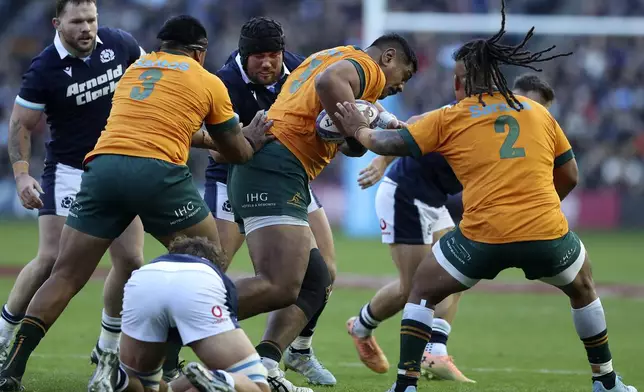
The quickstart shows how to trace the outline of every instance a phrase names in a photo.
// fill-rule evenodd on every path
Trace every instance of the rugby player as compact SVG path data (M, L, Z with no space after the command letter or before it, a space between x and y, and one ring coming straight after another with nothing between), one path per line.
M464 214L458 228L443 236L423 261L415 273L409 298L404 308L401 326L401 345L397 379L390 392L416 392L422 355L431 334L435 306L449 295L466 290L482 279L493 279L502 270L514 267L523 269L527 279L538 279L561 289L570 299L575 328L585 347L592 372L593 391L637 392L635 388L624 384L613 370L603 307L596 293L587 252L576 234L569 230L567 221L561 209L561 202L577 184L578 170L570 144L559 125L546 108L526 97L512 94L499 67L502 63L536 69L531 64L571 54L545 56L553 47L533 54L524 48L534 31L533 28L517 47L498 43L505 32L505 5L503 0L501 30L491 38L469 41L455 52L454 88L458 104L434 111L403 130L373 131L352 103L339 104L337 117L347 135L355 136L364 146L380 155L417 156L435 151L445 157L463 186Z
M204 238L177 237L170 245L167 254L155 259L134 273L126 285L123 308L123 328L119 356L112 352L109 359L119 369L116 379L103 378L94 390L101 392L122 391L138 392L142 390L165 391L168 387L162 379L162 365L164 357L164 350L170 328L177 328L184 343L189 346L210 371L197 364L189 364L185 370L187 377L181 377L170 384L171 391L178 392L193 390L192 385L201 391L215 391L266 392L270 391L266 378L266 371L249 339L237 323L236 314L237 301L234 283L220 270L227 261L222 251Z
M18 276L0 317L0 365L6 362L10 343L31 299L50 274L59 251L59 243L65 220L80 188L83 158L95 145L110 113L112 96L116 85L125 71L143 52L134 38L125 31L103 27L98 29L96 0L57 0L53 24L56 30L55 41L36 57L26 73L11 116L9 152L14 171L18 193L24 208L39 210L39 246L36 258L26 265ZM132 271L143 264L143 227L137 217L109 248L113 266L105 283L101 333L97 345L98 349L117 349L121 320L120 316L124 284ZM29 163L31 152L31 134L44 113L51 130L51 139L46 146L47 151L41 185L29 175Z
M231 166L228 181L228 192L232 209L238 222L241 221L257 276L236 281L240 302L239 315L241 319L276 310L269 318L268 326L262 341L256 348L269 372L269 378L278 367L283 351L302 330L325 302L331 287L330 274L309 227L307 208L311 201L308 185L330 161L340 149L347 156L362 156L366 150L352 139L340 145L324 142L315 131L315 120L324 107L331 113L336 111L335 103L347 100L363 99L371 102L402 91L406 82L416 72L417 64L415 55L403 37L393 34L380 37L365 51L351 46L336 47L313 54L289 75L276 101L268 112L268 118L275 122L271 132L278 140L266 145L248 164Z
M402 310L407 300L413 276L419 264L430 251L432 244L436 242L455 225L445 205L449 194L457 194L463 189L448 164L440 154L432 153L418 158L404 157L395 161L377 190L375 205L381 228L382 242L389 245L392 259L399 272L399 279L386 285L377 292L371 300L360 309L358 316L350 318L347 323L347 329L353 340L361 361L372 370L378 373L386 373L389 368L388 360L376 341L373 333L380 323L390 318ZM443 379L465 382L473 382L456 367L451 356L447 355L447 341L460 299L460 294L454 294L441 303L436 310L437 316L434 320L432 337L424 353L423 368L430 375ZM362 189L367 188L379 181L388 165L394 161L394 156L380 156L375 158L369 166L362 171L358 181ZM419 120L423 116L414 116L405 123L410 124Z
M80 190L71 208L62 234L60 251L51 275L36 293L30 303L7 362L0 373L0 391L18 390L29 356L72 298L87 282L108 247L138 215L145 229L166 246L178 235L206 237L220 247L215 221L194 185L186 163L193 135L204 122L212 139L207 147L216 149L232 162L243 163L270 138L264 134L271 124L260 115L242 132L223 82L203 68L208 41L205 29L198 20L188 16L173 17L165 23L158 35L162 50L141 57L123 75L114 94L112 109L105 129L101 134L96 147L86 156ZM100 361L89 388L112 372L108 362Z
M349 320L348 326L361 359L368 367L377 372L388 370L388 362L371 334L380 323L402 310L407 300L413 275L422 259L431 251L430 245L436 242L448 231L454 228L454 222L445 207L447 195L459 193L462 189L451 168L439 153L430 153L419 158L405 157L396 160L379 186L376 197L376 211L380 221L383 243L390 244L392 258L400 272L400 279L381 288L368 304L364 305L357 316ZM460 293L449 297L436 307L430 340L423 355L421 371L436 378L466 382L471 381L456 368L451 357L447 355L447 343L453 320L456 314ZM536 75L526 74L517 78L514 83L514 94L525 96L549 108L554 100L554 90ZM376 184L385 175L385 171L396 157L392 156L377 156L361 173L357 183L364 189ZM408 119L407 124L411 124L419 120L423 115Z
M268 110L275 101L291 70L295 70L304 61L303 57L285 50L284 35L281 25L270 18L258 17L250 20L242 26L238 50L232 53L228 62L216 73L228 88L234 110L240 117L241 123L249 123L258 110ZM228 198L227 189L228 165L216 162L211 158L206 174L206 184L205 199L216 220L222 246L229 258L233 257L242 245L244 238L235 222ZM310 383L320 385L336 385L336 380L332 373L322 366L314 354L311 347L314 330L320 315L324 309L324 304L313 317L285 353L283 360L287 369L295 370L305 376ZM325 211L310 188L310 202L307 208L309 224L315 240L329 271L332 285L336 275L335 252L331 230Z

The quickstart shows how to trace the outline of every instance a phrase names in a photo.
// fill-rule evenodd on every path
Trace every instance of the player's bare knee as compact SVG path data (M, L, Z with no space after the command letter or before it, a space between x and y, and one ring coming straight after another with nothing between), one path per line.
M45 251L39 252L37 256L31 263L41 274L46 275L50 274L56 261L57 257L57 253L58 249L56 248L55 252L49 251Z
M302 310L307 317L307 319L311 319L320 308L327 300L331 290L332 282L327 265L318 249L315 248L310 251L309 263L295 304Z
M118 273L129 276L131 273L141 267L144 263L144 258L142 254L130 253L128 254L118 254L112 253L110 254L113 266L113 267Z
M301 283L293 280L287 281L281 281L276 283L272 285L271 296L274 300L277 308L282 308L290 306L296 303L298 297L300 292Z
M325 256L326 265L329 273L332 285L335 281L337 274L337 266L334 258L327 260Z

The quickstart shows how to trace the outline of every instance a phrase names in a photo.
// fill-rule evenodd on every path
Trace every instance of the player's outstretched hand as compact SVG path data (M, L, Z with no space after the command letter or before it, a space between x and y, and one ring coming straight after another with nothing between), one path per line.
M267 121L266 112L262 110L257 112L250 124L242 129L243 134L249 141L255 152L259 151L265 144L275 139L275 136L265 134L269 131L273 124L273 120Z
M27 174L21 174L16 179L17 191L23 206L28 209L38 209L43 207L43 203L39 196L39 195L44 193L40 185L37 180Z
M385 156L376 156L367 167L360 171L358 180L358 184L360 185L361 189L366 189L374 185L379 182L382 178L388 166L388 163Z
M340 122L347 136L355 137L357 131L362 128L369 128L369 124L367 119L357 107L354 103L346 102L337 104L338 111L335 114L335 120Z

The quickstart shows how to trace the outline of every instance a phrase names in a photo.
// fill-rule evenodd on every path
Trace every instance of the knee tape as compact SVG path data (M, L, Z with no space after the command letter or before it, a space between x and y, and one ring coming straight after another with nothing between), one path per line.
M300 292L295 304L304 312L309 321L326 301L331 290L332 281L328 269L319 249L315 248L310 251L309 262L301 288Z
M140 381L144 388L153 390L154 391L158 391L160 388L160 381L161 383L163 373L161 367L155 371L151 372L141 372L131 368L121 362L120 367L125 371L126 375L128 372L134 376Z
M236 363L226 369L226 373L233 373L245 375L248 378L255 383L260 383L268 385L267 376L267 371L261 361L259 355L255 353Z

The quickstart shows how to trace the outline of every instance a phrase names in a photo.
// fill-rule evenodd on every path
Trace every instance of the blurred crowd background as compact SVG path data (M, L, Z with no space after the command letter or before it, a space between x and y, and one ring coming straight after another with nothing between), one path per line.
M644 37L574 37L540 36L538 30L530 45L530 50L541 49L556 44L556 51L573 51L575 55L543 65L543 75L556 90L557 98L552 111L571 140L581 168L581 187L592 190L611 189L634 195L643 195L644 188ZM187 13L200 17L209 30L210 47L207 67L212 71L217 70L236 47L241 25L252 16L267 15L279 20L285 28L288 49L306 55L325 48L348 44L361 44L362 18L362 0L99 0L99 24L128 30L147 51L156 50L156 32L168 15ZM12 179L6 149L8 118L21 82L21 74L28 68L31 58L52 41L54 33L51 24L55 2L51 0L0 0L0 41L5 53L0 59L0 178ZM397 115L402 117L429 110L450 102L453 98L451 71L453 49L472 36L462 35L420 33L407 35L419 56L420 69L402 95L402 104ZM614 16L644 16L644 0L507 0L509 13ZM389 0L388 9L400 11L499 13L499 0ZM345 162L341 157L315 182L328 186L341 186L340 173ZM47 134L45 128L35 141L32 167L37 175ZM203 153L195 151L190 163L197 181L203 182L203 171L207 162ZM510 81L526 70L508 69L507 76ZM506 42L516 43L524 37L510 34Z

